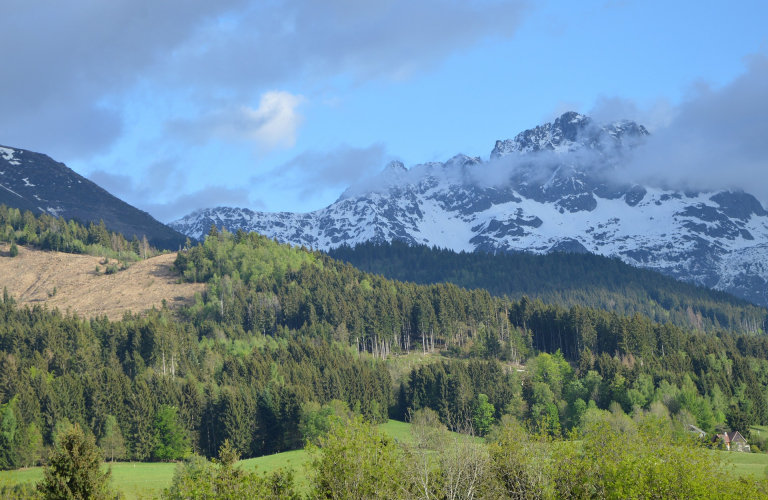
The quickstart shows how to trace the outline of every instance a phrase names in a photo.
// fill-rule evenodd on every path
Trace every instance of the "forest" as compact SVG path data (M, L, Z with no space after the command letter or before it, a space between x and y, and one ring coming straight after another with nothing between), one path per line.
M143 234L140 240L135 234L130 242L122 234L109 231L102 220L97 224L90 222L87 226L76 220L67 221L62 218L56 218L45 213L36 215L29 211L22 213L17 209L0 204L0 241L11 243L11 253L16 245L26 245L43 250L90 255L103 256L117 260L125 265L140 259L144 259L157 255L159 251L151 245ZM192 246L189 241L187 246Z
M41 307L19 307L6 292L0 305L0 468L9 469L50 462L75 433L92 442L111 460L166 461L199 455L203 469L225 449L228 456L251 457L319 445L319 456L331 449L329 440L342 439L345 430L335 427L340 419L360 426L430 414L429 427L503 441L499 433L520 431L545 441L552 451L585 436L598 424L617 430L616 440L643 434L645 417L662 419L664 426L648 427L650 433L671 432L670 442L686 442L685 426L694 424L710 434L727 429L743 431L757 451L767 448L763 437L748 434L750 426L768 424L768 337L738 328L700 328L602 308L548 303L540 298L495 296L482 289L465 289L451 283L420 285L364 272L323 253L282 244L255 233L230 233L213 228L202 243L179 252L174 265L180 279L207 283L206 291L176 314L165 308L140 314L127 313L120 321L83 317ZM433 360L398 371L392 363L410 353ZM737 325L736 312L749 317L749 309L734 306L730 321ZM549 482L541 487L550 493L561 486ZM483 448L483 460L489 460L494 448Z
M728 329L756 333L765 331L768 310L726 293L678 281L654 271L633 267L619 260L588 253L553 252L542 256L524 252L491 254L483 252L460 252L423 245L413 245L395 240L390 243L360 243L354 247L340 246L327 252L332 258L347 262L361 270L394 279L418 284L451 283L467 289L484 289L495 296L519 299L524 296L567 307L578 305L609 310L629 316L637 312L658 322L671 322L677 325L707 330Z

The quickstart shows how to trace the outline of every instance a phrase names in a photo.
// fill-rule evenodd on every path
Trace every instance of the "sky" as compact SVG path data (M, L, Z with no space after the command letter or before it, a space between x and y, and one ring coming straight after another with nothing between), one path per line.
M498 0L328 0L319 3L296 0L130 0L57 2L37 0L1 0L3 15L0 39L0 144L48 154L126 201L167 223L202 207L235 206L267 211L310 211L330 205L350 185L378 173L390 160L402 160L407 167L429 161L444 161L458 153L487 159L495 143L573 110L601 120L634 119L653 132L647 148L633 160L637 178L660 184L746 189L768 203L768 2L589 0L576 1Z

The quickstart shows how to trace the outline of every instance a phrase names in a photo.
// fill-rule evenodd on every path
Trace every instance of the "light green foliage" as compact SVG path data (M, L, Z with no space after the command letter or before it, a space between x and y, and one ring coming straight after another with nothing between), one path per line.
M330 429L333 422L337 420L343 423L352 419L354 415L347 403L339 400L334 400L322 406L315 402L309 402L302 405L299 429L305 441L314 445L319 445L321 438L325 437Z
M220 459L216 464L198 456L190 457L177 467L171 487L163 491L161 500L299 500L299 496L294 489L292 472L275 471L266 477L260 475L253 471L246 471L235 465L240 455L226 440L219 452Z
M288 270L298 270L302 265L314 263L315 259L311 253L295 251L290 245L280 244L264 236L253 233L232 235L225 230L215 236L207 236L204 243L179 254L175 263L175 267L184 273L184 277L190 281L206 282L215 276L221 277L225 276L236 277L243 283L255 283L262 277L274 278L280 283ZM230 284L215 280L212 284L212 291L217 297L229 292Z
M473 420L475 429L481 437L483 436L489 431L494 421L495 407L489 403L488 398L485 394L479 394L477 400L473 414Z
M183 458L191 452L188 437L178 418L178 408L163 404L155 415L154 428L156 439L156 444L153 453L154 458L161 460L178 460Z
M110 487L111 469L104 473L99 469L102 461L102 452L95 444L93 436L86 436L79 425L75 425L61 435L59 444L49 459L50 465L44 469L44 476L37 488L43 500L86 500L98 500L116 498Z
M532 376L533 381L543 383L547 385L556 399L561 399L564 385L572 379L573 375L573 371L571 367L564 358L559 349L555 354L552 355L545 353L540 354L528 364L528 368Z
M637 424L628 419L623 426L618 426L609 416L603 419L595 418L585 422L578 446L567 442L556 443L553 449L554 462L552 473L557 498L596 498L615 499L638 498L667 498L690 499L727 498L736 481L712 481L711 478L727 476L719 455L713 454L688 437L677 438L668 422L654 417L641 418Z
M0 481L0 497L4 500L39 500L39 496L33 484L29 483L22 483L14 484L8 481L4 477Z
M489 436L488 440L493 473L506 498L517 500L533 500L551 498L552 494L552 485L548 475L548 471L552 465L550 440L544 435L531 434L513 417L505 415Z
M115 459L123 459L126 455L126 450L122 433L115 417L111 415L109 415L106 420L104 428L104 434L100 440L99 445L103 451L105 459L110 459L113 463Z
M309 449L312 456L310 478L312 497L342 500L366 500L402 498L403 463L401 459L401 450L393 440L368 423L358 417L349 422L334 421L327 436L320 439L320 449L310 445Z

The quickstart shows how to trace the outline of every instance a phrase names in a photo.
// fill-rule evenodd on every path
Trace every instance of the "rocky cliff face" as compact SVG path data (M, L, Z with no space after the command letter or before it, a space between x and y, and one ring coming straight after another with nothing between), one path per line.
M223 207L201 210L171 224L176 230L196 238L205 235L212 224L234 231L240 228L261 233L286 242L323 249L370 240L379 241L396 239L468 251L511 252L587 251L617 257L630 264L653 269L683 280L730 292L762 305L768 305L768 211L749 193L728 191L694 192L663 189L626 182L622 169L633 149L641 146L648 133L643 126L627 121L601 125L578 113L566 113L551 123L521 133L511 140L497 141L488 162L460 154L445 162L417 165L409 170L396 161L370 182L349 188L332 206L310 213L269 213Z

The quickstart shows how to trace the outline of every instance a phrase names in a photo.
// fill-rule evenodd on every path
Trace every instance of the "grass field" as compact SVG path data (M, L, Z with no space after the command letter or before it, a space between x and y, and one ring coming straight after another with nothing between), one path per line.
M112 466L114 487L125 494L126 500L133 500L153 497L171 484L176 464L172 463L135 463L117 462ZM262 473L269 473L277 469L293 470L295 475L296 483L301 491L306 491L308 484L306 472L306 465L310 458L308 453L304 450L296 450L267 456L243 460L238 464L246 470L256 470ZM6 481L10 483L29 482L38 482L42 476L42 467L0 472L0 481ZM392 437L402 441L407 441L411 439L410 424L391 420L379 427Z
M151 498L159 494L161 490L171 484L176 464L168 463L127 463L122 462L113 464L113 486L124 493L127 500L136 500L140 498ZM304 450L296 450L267 456L243 460L238 463L245 470L256 470L262 473L269 473L277 469L293 470L298 489L305 493L308 487L307 466L311 456ZM762 477L768 464L768 454L719 452L724 454L725 460L733 464L734 472L740 476L752 475ZM0 482L16 483L21 482L38 481L42 475L42 468L37 467L13 471L0 472ZM410 424L392 420L379 427L392 437L404 442L409 442L411 438ZM768 428L760 429L768 433Z
M734 466L735 473L740 476L754 475L756 477L764 477L766 467L768 466L768 454L758 453L720 452L727 454L726 460L730 461Z

